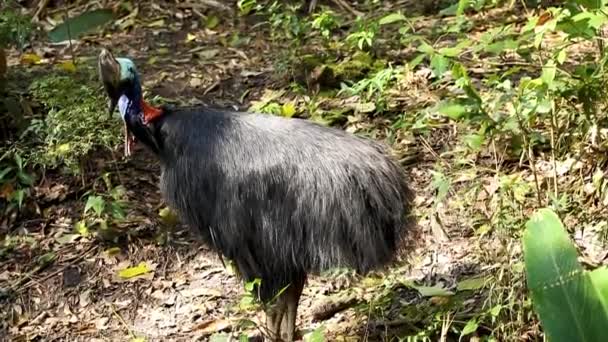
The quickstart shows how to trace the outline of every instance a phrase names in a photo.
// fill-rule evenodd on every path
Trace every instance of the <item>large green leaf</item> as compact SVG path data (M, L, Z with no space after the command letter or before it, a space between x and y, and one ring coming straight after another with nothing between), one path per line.
M577 260L577 252L557 215L549 209L541 209L527 222L523 242L528 285L531 292L535 309L539 316L544 329L551 341L605 341L605 330L608 325L608 269L600 268L592 272L585 271Z
M113 12L108 9L99 9L96 10L85 12L75 17L68 19L51 30L48 35L51 42L58 42L74 39L103 25L113 20Z

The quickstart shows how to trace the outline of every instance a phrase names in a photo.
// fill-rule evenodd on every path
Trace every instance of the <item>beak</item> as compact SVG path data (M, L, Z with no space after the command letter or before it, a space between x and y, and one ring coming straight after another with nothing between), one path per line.
M98 70L100 79L102 82L109 98L108 104L109 110L109 118L111 118L117 104L119 96L118 86L120 75L120 65L109 50L104 48L100 53L98 60Z

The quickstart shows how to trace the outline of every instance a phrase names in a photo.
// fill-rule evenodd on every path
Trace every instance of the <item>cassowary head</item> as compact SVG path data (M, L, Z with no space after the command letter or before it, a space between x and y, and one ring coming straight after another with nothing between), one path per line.
M98 61L98 67L99 75L109 98L109 115L111 116L117 105L122 118L125 123L125 154L130 156L131 146L135 140L131 133L141 140L147 145L153 148L154 142L150 140L150 134L146 126L161 116L162 110L151 106L143 100L140 78L134 63L129 58L115 58L110 51L106 49L102 49Z
M115 58L110 51L106 49L102 49L98 61L98 69L100 78L109 97L109 111L111 115L115 109L119 99L126 91L138 89L141 91L141 86L136 68L134 64L130 59L124 58Z

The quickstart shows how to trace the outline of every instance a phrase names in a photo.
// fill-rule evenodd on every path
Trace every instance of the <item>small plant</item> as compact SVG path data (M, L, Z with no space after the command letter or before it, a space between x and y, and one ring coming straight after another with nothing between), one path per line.
M373 102L375 107L374 110L381 111L385 110L386 101L385 92L389 87L397 78L398 75L403 71L402 67L392 67L390 66L378 71L370 77L362 79L351 86L342 83L342 88L338 94L339 95L346 93L350 96L359 96L364 102Z
M81 166L81 161L93 151L101 147L111 150L120 142L119 125L119 120L108 120L107 111L107 105L96 90L83 79L87 74L77 74L70 76L52 75L35 80L30 89L33 98L41 103L47 111L44 119L33 120L30 125L21 136L21 140L15 145L28 152L25 157L35 162L37 166L53 168L64 166L73 173L79 173Z
M334 29L338 27L339 24L338 19L333 11L329 10L326 10L320 13L316 14L312 23L312 27L320 32L322 37L327 40L330 38L330 35Z
M302 19L298 16L297 12L301 5L296 5L286 6L275 0L271 5L267 7L266 12L269 16L268 20L272 29L271 34L274 41L287 41L292 46L299 46L302 40L310 28L310 22Z
M86 237L91 234L90 228L97 228L96 233L104 238L112 239L116 238L114 232L111 228L111 224L119 222L125 219L126 191L123 185L113 186L110 181L109 174L104 174L103 179L107 189L111 189L106 193L91 193L85 194L87 200L83 212L83 219L78 222L75 227L76 232L81 235Z
M237 2L237 6L239 10L241 15L246 15L250 13L255 9L257 5L257 1L255 0L238 0Z
M375 43L375 40L380 26L377 21L367 22L363 20L359 19L356 25L355 32L350 33L346 38L346 42L353 48L356 48L363 51L367 51L372 49Z
M11 0L0 0L0 7L2 10L0 13L0 48L7 47L11 45L15 45L19 47L23 46L30 36L33 30L33 27L29 18L21 14L15 9L14 2Z
M24 162L19 154L15 154L11 160L8 153L0 159L0 198L4 198L9 204L6 208L6 212L16 208L20 210L26 197L29 193L29 189L33 184L33 177L26 171Z

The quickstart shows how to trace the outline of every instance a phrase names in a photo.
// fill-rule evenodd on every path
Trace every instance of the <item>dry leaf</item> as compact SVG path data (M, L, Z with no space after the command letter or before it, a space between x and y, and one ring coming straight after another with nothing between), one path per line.
M204 333L209 334L222 331L227 329L231 327L232 323L228 320L224 319L219 319L217 320L213 320L204 322L199 324L195 326L192 330L196 330Z
M105 317L104 317L97 319L95 322L95 326L97 330L103 330L107 329L107 323L109 322L109 318Z

